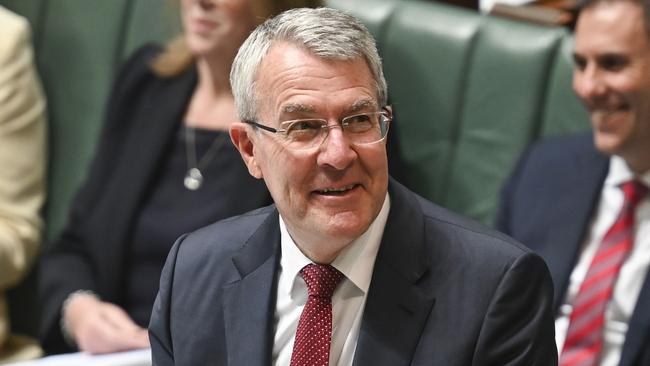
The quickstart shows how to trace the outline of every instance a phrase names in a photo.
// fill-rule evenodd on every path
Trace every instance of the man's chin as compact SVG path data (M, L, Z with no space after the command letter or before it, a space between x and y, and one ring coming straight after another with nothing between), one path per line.
M609 155L616 155L618 154L622 144L619 136L615 134L604 132L600 132L596 131L594 134L594 143L598 151L604 154Z
M357 212L350 211L328 215L327 217L322 217L322 220L318 220L315 224L320 227L319 231L326 236L336 240L352 240L362 235L368 228L372 222L372 221Z

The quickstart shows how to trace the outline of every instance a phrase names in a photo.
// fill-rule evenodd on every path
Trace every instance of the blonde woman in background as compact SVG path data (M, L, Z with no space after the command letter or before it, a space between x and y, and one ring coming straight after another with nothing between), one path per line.
M167 253L178 236L224 218L239 214L270 203L271 199L263 182L252 178L229 139L228 128L237 119L228 77L233 59L240 45L257 24L269 16L295 6L317 6L317 1L243 0L179 0L184 34L163 49L152 44L141 48L126 63L114 84L98 149L87 179L74 200L66 228L42 261L41 290L44 312L42 317L41 340L47 353L60 353L78 349L92 353L107 353L149 346L146 328L157 291L159 278Z
M41 222L39 212L44 200L45 190L46 142L45 101L33 62L33 53L29 26L27 20L0 6L0 363L22 360L39 357L42 352L35 341L23 336L10 334L10 324L4 292L19 282L30 269L38 252L40 238Z

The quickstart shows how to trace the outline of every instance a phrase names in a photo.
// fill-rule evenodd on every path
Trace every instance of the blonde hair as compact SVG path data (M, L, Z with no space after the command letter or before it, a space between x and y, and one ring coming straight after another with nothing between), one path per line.
M178 75L188 69L194 64L195 58L186 43L183 34L180 34L170 40L165 46L163 51L151 61L151 69L158 75L164 77L172 77ZM252 0L254 13L259 15L260 19L259 23L282 12L293 8L306 7L317 7L322 6L322 0Z

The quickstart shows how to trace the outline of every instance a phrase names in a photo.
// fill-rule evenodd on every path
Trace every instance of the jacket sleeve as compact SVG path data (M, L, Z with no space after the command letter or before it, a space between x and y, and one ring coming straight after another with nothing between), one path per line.
M149 335L152 352L152 360L154 366L161 366L174 365L174 360L173 345L171 335L171 301L175 268L180 245L185 236L179 238L170 251L161 275L159 290L153 308L149 326Z
M554 330L554 319L552 311L553 289L552 281L545 262L537 254L527 253L515 260L511 267L507 269L491 301L480 332L472 365L493 365L512 366L521 365L550 366L557 365L557 354Z

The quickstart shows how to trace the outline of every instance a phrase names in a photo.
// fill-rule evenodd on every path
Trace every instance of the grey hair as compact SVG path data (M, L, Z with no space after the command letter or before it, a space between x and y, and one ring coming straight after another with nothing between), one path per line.
M373 37L364 25L355 17L343 11L327 8L300 8L286 11L266 21L255 29L240 48L234 60L230 75L230 80L237 110L241 120L248 121L258 120L259 101L256 82L258 69L264 57L274 43L283 41L305 48L318 57L329 60L344 60L365 59L375 82L377 101L382 108L387 102L387 85L383 74L381 61Z

